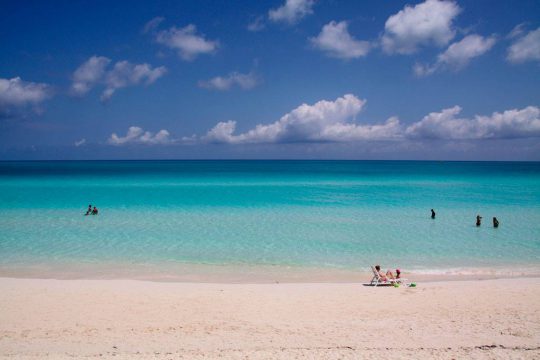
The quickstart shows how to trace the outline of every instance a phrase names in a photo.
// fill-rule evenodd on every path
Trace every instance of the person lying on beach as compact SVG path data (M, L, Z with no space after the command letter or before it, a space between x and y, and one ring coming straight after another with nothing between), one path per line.
M90 205L92 204L88 205L88 207L87 211L85 215L86 216L90 215L92 212L92 205Z

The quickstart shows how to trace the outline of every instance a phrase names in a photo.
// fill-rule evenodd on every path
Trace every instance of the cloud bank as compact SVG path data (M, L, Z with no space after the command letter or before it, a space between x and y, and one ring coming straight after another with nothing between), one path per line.
M411 54L417 51L420 47L424 46L433 45L441 47L447 44L454 38L456 32L453 25L453 21L461 10L457 4L452 1L428 0L415 6L406 5L404 9L393 15L388 18L385 24L385 29L381 39L382 47L386 53Z
M458 105L454 107L431 113L426 116L421 120L407 127L405 134L408 137L416 139L436 139L459 140L488 139L510 139L515 138L540 137L540 108L534 106L530 106L523 109L514 109L505 111L501 113L495 112L490 116L477 115L471 119L463 118L458 117L462 109Z
M318 36L310 39L311 44L316 48L324 52L329 56L344 59L352 59L366 56L370 49L370 43L366 41L360 41L351 36L348 30L348 25L346 21L337 22L333 21L325 25Z
M428 140L450 140L518 139L540 137L540 107L530 106L520 109L513 109L500 112L495 112L490 115L476 115L472 118L460 117L461 107L456 106L426 115L422 119L407 126L401 124L398 118L394 116L379 124L359 123L355 119L367 102L351 94L347 94L332 101L322 100L311 105L303 104L289 112L273 123L257 125L253 128L242 133L235 134L237 122L232 120L218 123L203 136L195 136L172 139L166 129L154 134L135 126L129 128L127 134L123 137L113 133L107 141L112 145L142 144L149 145L188 144L206 144L210 143L225 144L330 143L381 142L404 142Z
M360 125L353 122L354 118L362 109L366 102L349 93L332 101L322 100L312 105L303 104L287 114L277 121L270 124L260 124L247 132L235 135L236 121L220 122L201 139L206 142L235 144L246 143L309 142L334 142L373 139L392 139L398 135L399 121L393 117L383 124L377 125Z
M92 56L77 69L72 76L73 80L71 88L71 94L78 96L82 96L86 94L95 86L99 84L104 85L105 89L102 93L101 100L106 101L110 99L117 89L140 84L150 85L165 74L168 70L163 66L153 68L148 64L133 64L127 61L120 61L115 64L111 70L106 69L112 61L106 57L98 56Z
M532 106L521 109L507 110L501 113L495 111L491 116L477 115L470 119L458 116L462 109L458 106L431 113L422 119L407 126L402 126L397 117L392 117L381 124L359 124L353 120L362 110L366 101L351 94L347 94L332 101L322 100L312 105L303 104L290 112L274 123L258 125L254 128L243 133L235 134L237 122L233 121L220 122L199 139L204 142L235 144L314 142L341 142L436 139L452 140L512 139L517 138L540 137L540 108Z

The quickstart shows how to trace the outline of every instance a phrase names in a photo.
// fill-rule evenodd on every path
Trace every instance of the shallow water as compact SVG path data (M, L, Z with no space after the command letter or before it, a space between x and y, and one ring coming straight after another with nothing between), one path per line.
M369 264L380 263L385 267L400 267L411 271L428 273L482 269L504 271L537 271L540 267L540 163L372 161L89 161L83 162L0 162L0 274L24 273L29 276L38 276L48 271L59 278L65 271L84 277L98 273L114 277L114 273L136 277L146 274L174 275L178 265L201 264L227 266L231 268L275 266L299 269L369 270ZM99 216L83 216L89 203L97 205L100 211ZM474 225L477 213L483 215L483 225L478 228ZM491 219L495 215L501 224L497 230L492 227ZM435 208L438 217L434 220L430 219L430 208Z

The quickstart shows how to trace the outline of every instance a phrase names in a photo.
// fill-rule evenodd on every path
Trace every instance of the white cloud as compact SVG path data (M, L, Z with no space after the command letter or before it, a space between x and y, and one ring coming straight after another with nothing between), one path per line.
M246 90L253 88L259 83L257 76L251 72L247 74L237 73L239 72L234 72L224 77L218 76L206 81L199 81L198 85L203 88L225 91L231 89L234 85Z
M427 0L413 7L406 5L404 9L393 15L388 18L385 24L385 29L382 39L382 46L384 51L388 53L410 54L416 52L420 46L432 45L443 46L455 37L455 31L452 23L455 17L462 11L454 1Z
M158 16L159 17L154 17L154 18L147 22L143 28L142 33L145 34L154 30L166 19L164 17Z
M513 43L508 49L508 53L507 58L509 62L516 63L520 63L528 61L540 61L540 27L535 30L530 31L530 32L523 36L519 36L523 33L523 30L515 31L516 29L513 30L514 36L518 38L513 42Z
M105 73L106 68L112 60L105 57L95 55L79 66L72 76L73 80L71 88L71 93L80 96L84 95L97 83L101 81Z
M20 77L16 77L11 79L4 79L0 78L0 117L11 116L19 109L28 106L33 106L35 111L40 111L37 107L44 101L53 96L53 90L48 84L22 81Z
M523 35L525 31L526 23L521 23L517 25L516 25L512 30L507 36L508 39L513 39L519 37Z
M174 141L169 138L170 134L167 130L161 130L155 134L148 131L144 131L141 127L131 126L124 137L119 136L115 133L112 134L108 140L109 144L118 146L122 145L131 144L143 144L150 145L165 144L169 144Z
M284 116L279 120L270 124L260 124L245 133L234 135L236 125L235 121L220 122L203 137L202 141L234 144L243 143L309 142L335 142L361 140L392 139L399 136L400 126L397 118L391 118L386 123L379 125L360 125L353 122L354 117L362 110L366 100L360 99L353 95L348 94L333 101L322 100L312 105L303 104Z
M85 94L98 84L102 84L106 87L101 96L102 101L109 100L117 89L142 83L147 85L151 84L164 75L168 70L163 66L153 68L148 64L132 64L127 61L120 61L115 64L112 69L107 70L108 65L112 62L109 58L98 56L92 56L77 69L73 75L73 83L70 90L73 94L81 96Z
M262 16L256 17L253 21L248 24L247 29L250 31L255 32L263 30L265 28L264 17Z
M170 27L170 29L161 31L156 35L156 42L174 50L177 50L179 55L183 60L190 61L194 59L201 54L208 54L212 53L217 49L219 45L218 41L206 40L204 36L197 34L195 25L190 24L183 28Z
M109 100L116 90L117 89L132 85L136 85L143 82L147 85L151 84L164 75L167 71L164 66L153 68L149 65L145 63L136 65L132 64L127 61L120 61L115 64L112 70L107 73L105 80L106 88L102 94L101 99L104 100Z
M87 139L83 138L79 140L74 142L75 147L79 147L84 145L86 144L86 140Z
M289 24L293 24L297 22L304 17L313 13L312 8L315 2L314 0L286 0L285 4L276 9L272 9L268 11L268 16L271 21L278 22L285 22Z
M426 65L416 64L414 67L414 71L417 76L424 76L429 75L439 70L446 68L450 68L457 71L465 67L473 58L481 56L492 48L496 41L495 36L488 37L484 37L475 34L473 35L468 35L460 41L450 45L447 50L439 55L436 62L432 65Z
M40 103L52 96L52 89L49 85L42 83L27 82L22 80L19 76L11 79L4 79L0 78L0 106L16 106L35 105Z
M405 131L406 136L411 138L430 139L483 139L536 137L540 136L540 108L534 106L530 106L520 110L516 109L505 111L501 113L496 112L489 116L476 115L473 119L461 118L457 117L462 109L458 105L454 107L442 110L441 112L434 112L427 115L422 120L411 125Z
M326 52L329 56L344 59L349 59L358 58L366 55L370 49L370 43L366 41L359 41L352 37L348 31L348 25L346 21L337 22L333 21L325 25L318 36L310 39L313 46L320 50Z
M203 142L237 144L281 143L304 142L347 142L393 140L422 140L431 139L454 140L505 139L514 138L540 137L540 108L535 106L518 109L507 110L501 113L495 111L491 116L477 115L471 119L460 117L461 107L457 106L432 113L406 127L402 126L397 117L392 117L382 124L359 124L354 121L355 116L359 114L366 102L350 93L333 101L322 100L312 105L303 104L282 117L274 123L257 125L246 132L235 134L237 122L231 120L219 123L197 140ZM196 141L192 136L189 140Z

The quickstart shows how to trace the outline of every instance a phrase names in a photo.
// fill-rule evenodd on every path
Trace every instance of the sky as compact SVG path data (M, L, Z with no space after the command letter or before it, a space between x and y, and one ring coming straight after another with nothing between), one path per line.
M0 160L45 159L346 159L457 160L540 160L540 1L445 0L407 1L390 0L152 1L0 1Z

